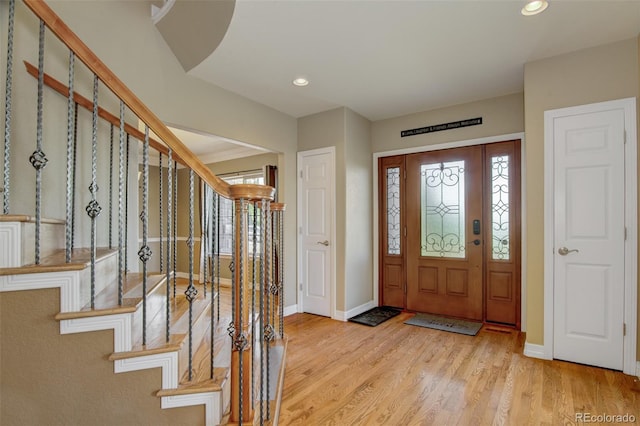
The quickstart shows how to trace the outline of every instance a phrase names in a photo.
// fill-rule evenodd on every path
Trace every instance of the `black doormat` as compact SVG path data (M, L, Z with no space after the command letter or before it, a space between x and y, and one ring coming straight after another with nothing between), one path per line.
M482 323L457 319L447 318L429 314L419 313L404 322L406 324L413 325L440 330L475 336L483 325Z
M392 307L384 306L380 306L371 309L365 312L348 319L348 321L357 323L369 326L376 326L389 319L401 313L401 310Z

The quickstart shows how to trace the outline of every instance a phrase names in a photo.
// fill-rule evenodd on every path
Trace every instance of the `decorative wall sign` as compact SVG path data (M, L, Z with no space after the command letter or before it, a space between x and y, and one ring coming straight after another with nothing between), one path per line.
M482 117L477 117L479 118L475 118L447 123L428 126L424 127L401 131L401 137L411 136L416 135L428 133L459 128L473 126L482 124Z

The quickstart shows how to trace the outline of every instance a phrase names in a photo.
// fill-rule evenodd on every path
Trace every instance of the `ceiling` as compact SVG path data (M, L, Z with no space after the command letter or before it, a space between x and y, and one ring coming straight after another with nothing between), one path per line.
M530 61L638 36L640 29L640 1L593 1L549 0L551 6L541 15L526 18L519 13L525 2L516 0L453 0L441 1L419 0L236 0L235 10L226 35L216 50L188 73L297 118L344 105L372 121L523 91L523 65ZM307 87L293 87L292 79L304 75L311 81Z

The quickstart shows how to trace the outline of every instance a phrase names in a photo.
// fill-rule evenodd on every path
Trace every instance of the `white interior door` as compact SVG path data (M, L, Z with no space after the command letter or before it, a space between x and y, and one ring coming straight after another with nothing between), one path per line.
M301 295L300 299L302 311L332 317L332 290L335 277L334 268L335 262L333 221L335 204L334 195L335 178L334 173L335 168L334 161L335 156L333 148L308 151L298 153L298 211L299 241L299 287Z
M554 164L554 253L553 295L554 299L553 358L619 370L623 369L623 342L625 283L625 110L619 108L554 117L552 121Z

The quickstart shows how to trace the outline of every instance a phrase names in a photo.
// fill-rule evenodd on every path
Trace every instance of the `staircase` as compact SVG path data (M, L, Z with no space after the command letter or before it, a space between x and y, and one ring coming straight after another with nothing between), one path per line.
M221 289L224 300L220 320L215 321L214 342L215 368L211 379L209 361L211 334L210 319L218 293L198 297L194 304L193 315L193 341L198 342L193 359L193 379L188 379L188 306L184 294L188 284L185 279L177 279L176 298L170 302L171 334L169 342L164 341L164 321L167 305L166 291L173 292L172 283L167 284L167 274L154 273L148 275L147 302L147 321L149 325L146 345L142 346L142 276L138 273L127 274L124 291L124 303L119 306L117 291L117 251L106 249L98 249L96 293L93 310L85 286L89 279L89 258L87 249L74 250L70 264L64 261L64 249L46 248L40 266L27 263L33 248L33 219L27 216L0 216L0 245L2 252L0 263L0 292L31 291L30 298L41 299L47 294L42 289L59 289L58 304L59 310L50 320L59 322L59 333L63 335L113 329L112 345L113 351L104 362L113 363L113 372L118 373L160 368L161 386L155 393L163 409L196 405L204 405L204 415L201 424L213 425L221 423L223 415L229 407L230 340L225 328L231 319L229 305L230 289ZM59 221L47 221L49 238L44 238L42 242L60 241L65 225ZM64 355L42 349L32 348L43 352L36 359L45 366L51 359ZM2 322L12 322L11 312L2 312ZM12 301L10 294L2 294L2 301ZM98 424L101 420L95 417L85 419ZM101 388L101 392L112 393L118 390ZM3 345L13 344L3 337ZM28 306L19 306L20 310L27 310ZM93 337L86 336L89 345ZM91 365L95 360L84 360Z
M277 424L287 343L283 328L282 279L283 204L273 203L274 188L257 185L228 185L209 170L136 98L41 0L26 0L22 2L40 19L38 66L25 65L38 94L35 147L26 147L25 136L34 129L21 125L24 108L12 106L12 98L21 88L12 86L14 9L23 5L12 0L6 7L9 16L3 157L2 212L0 219L0 424L168 425ZM234 201L232 280L230 288L220 285L219 214L221 196ZM49 30L69 49L68 87L45 72L44 37ZM51 104L64 107L66 134L46 133L40 112ZM188 233L185 243L178 236L178 204L188 209ZM82 96L74 86L76 79L93 79L93 100ZM106 87L110 92L106 105L120 104L119 114L98 105ZM15 212L11 205L30 205L24 199L35 200L35 210ZM66 159L47 167L51 153L66 152ZM85 63L89 76L77 77L76 60ZM177 259L188 259L188 271L178 273ZM158 166L150 166L150 151L157 152ZM144 124L144 131L126 121L132 117ZM155 167L159 182L151 184L150 167ZM90 135L89 140L78 141L83 128ZM140 167L135 160L138 142L141 147ZM151 192L158 194L157 204L150 207ZM201 183L197 198L195 178ZM22 177L35 172L35 179Z

